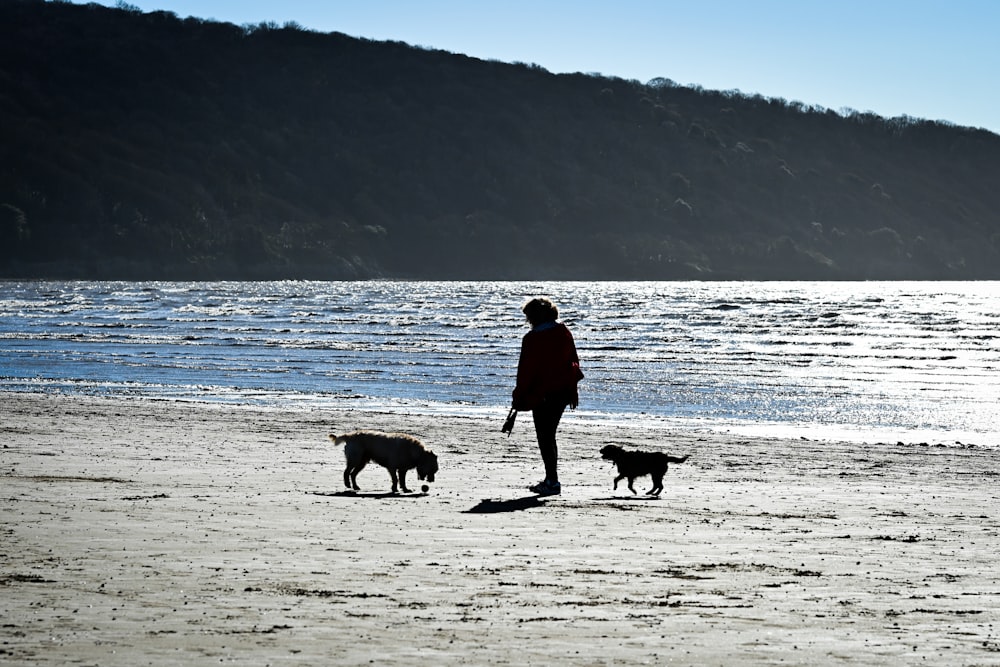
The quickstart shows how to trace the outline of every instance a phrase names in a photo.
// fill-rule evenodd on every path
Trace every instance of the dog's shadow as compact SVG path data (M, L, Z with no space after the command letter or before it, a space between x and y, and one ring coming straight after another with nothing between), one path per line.
M546 504L542 497L534 495L507 500L482 499L477 505L467 510L463 513L480 514L503 513L521 511L542 507Z
M602 497L594 498L594 502L637 502L658 501L662 498L660 496L642 495L631 495L627 496L623 495L614 495L607 497Z
M425 497L430 495L426 492L399 493L387 492L371 492L367 493L352 491L322 492L318 491L308 492L313 495L328 497L343 497L365 499L404 499Z

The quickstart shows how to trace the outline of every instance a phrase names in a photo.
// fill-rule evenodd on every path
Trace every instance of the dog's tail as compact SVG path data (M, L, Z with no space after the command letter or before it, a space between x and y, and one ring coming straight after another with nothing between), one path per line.
M336 434L331 433L327 436L335 445L339 445L343 443L342 437Z
M676 457L667 455L668 462L673 463L684 463L688 459L689 455L686 455L682 457Z

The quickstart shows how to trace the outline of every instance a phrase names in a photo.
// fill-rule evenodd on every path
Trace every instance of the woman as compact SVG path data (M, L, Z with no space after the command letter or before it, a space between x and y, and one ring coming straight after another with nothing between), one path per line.
M512 409L519 411L532 411L538 443L545 469L545 480L528 488L539 495L555 495L561 492L557 466L558 457L556 431L562 415L567 406L576 409L578 402L577 382L583 378L573 337L567 327L558 320L558 307L548 298L533 298L521 308L532 328L523 338L517 372L516 386L513 391Z

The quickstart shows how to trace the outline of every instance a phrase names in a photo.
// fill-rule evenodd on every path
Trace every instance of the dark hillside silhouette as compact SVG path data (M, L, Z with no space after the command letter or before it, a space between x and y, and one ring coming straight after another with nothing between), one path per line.
M451 279L1000 279L1000 137L987 131L909 118L884 119L869 113L839 113L785 100L677 86L665 78L642 83L593 75L554 75L536 66L485 61L446 52L272 25L245 27L138 10L35 0L0 2L0 278L232 279L397 277Z

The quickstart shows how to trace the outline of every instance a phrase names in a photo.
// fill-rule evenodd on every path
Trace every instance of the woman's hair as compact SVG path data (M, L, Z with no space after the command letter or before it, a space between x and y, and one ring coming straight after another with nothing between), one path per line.
M558 317L558 308L550 299L543 297L537 297L530 300L522 307L522 311L532 325L537 325L555 321Z

